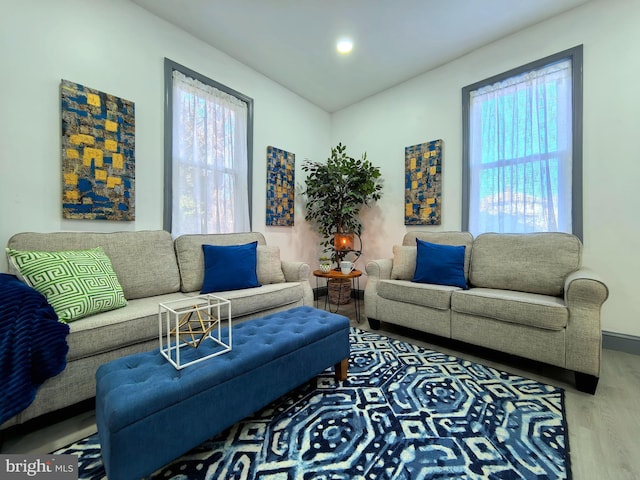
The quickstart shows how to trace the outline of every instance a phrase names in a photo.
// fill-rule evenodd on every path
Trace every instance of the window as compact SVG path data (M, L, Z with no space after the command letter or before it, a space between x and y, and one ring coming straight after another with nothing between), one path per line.
M200 233L226 233L250 231L252 132L253 100L212 80L165 58L165 168L164 229L171 232L173 236Z
M485 232L518 233L548 231L573 233L582 239L582 45L463 88L463 200L462 227L475 235Z

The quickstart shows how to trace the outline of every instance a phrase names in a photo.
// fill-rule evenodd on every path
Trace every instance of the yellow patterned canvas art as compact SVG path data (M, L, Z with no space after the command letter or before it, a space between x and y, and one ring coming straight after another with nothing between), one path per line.
M405 225L441 225L442 163L442 140L436 140L427 143L411 146L405 148Z
M61 80L62 143L63 217L70 219L112 220L131 221L135 219L135 118L134 103L66 80Z
M294 215L295 193L294 189L295 177L295 154L268 145L267 150L267 193L266 216L266 225L273 226L294 226Z

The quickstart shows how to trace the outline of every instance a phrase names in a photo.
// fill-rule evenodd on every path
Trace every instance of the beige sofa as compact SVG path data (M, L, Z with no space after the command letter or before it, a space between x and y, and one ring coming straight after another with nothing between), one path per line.
M33 403L20 413L0 426L2 429L77 403L95 396L95 372L101 364L122 356L158 348L158 317L159 303L197 295L201 289L204 276L203 244L220 245L236 245L257 241L257 275L262 287L215 293L230 300L233 321L237 322L302 305L313 305L313 293L308 280L310 269L306 263L281 261L278 248L267 246L264 236L258 233L180 236L174 241L166 231L138 231L133 232L99 233L73 232L41 233L18 233L10 239L7 246L16 250L45 251L80 250L101 246L109 257L128 303L125 307L93 315L69 323L67 366L62 373L48 380L40 387Z
M379 328L381 322L391 323L532 359L575 371L576 385L579 390L594 393L599 379L601 362L601 333L600 308L609 295L607 287L597 274L581 266L582 244L576 236L560 233L510 234L482 234L474 239L469 232L424 232L412 231L405 235L402 246L394 246L394 258L371 261L366 266L368 280L365 291L365 312L372 328ZM416 266L416 239L437 244L465 246L464 273L469 289L448 286L411 282Z

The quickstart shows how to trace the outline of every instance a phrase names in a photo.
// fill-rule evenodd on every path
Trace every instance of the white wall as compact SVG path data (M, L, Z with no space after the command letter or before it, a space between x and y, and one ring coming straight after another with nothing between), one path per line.
M640 306L638 302L640 259L636 246L640 239L638 185L640 165L637 143L639 128L640 97L637 85L640 69L637 53L640 49L640 2L633 0L595 0L579 8L504 39L334 114L332 120L332 143L344 142L353 156L366 150L370 160L381 168L385 180L384 197L375 208L367 212L364 234L365 252L362 265L370 258L391 257L393 244L399 244L408 228L404 226L404 147L437 139L444 139L442 226L420 228L435 230L461 230L461 90L464 86L580 44L584 44L584 250L583 263L601 273L610 288L610 296L603 308L603 330L640 336Z
M302 206L296 204L296 227L265 227L266 183L266 147L270 145L296 153L297 179L303 178L300 168L303 158L325 158L330 142L330 115L324 111L226 55L165 22L126 0L43 0L13 1L1 0L0 29L0 63L2 70L0 101L0 244L4 246L12 234L24 231L103 231L161 229L163 197L163 62L166 57L254 98L254 169L253 230L264 232L269 244L280 245L283 258L316 261L317 254L304 246L306 228ZM63 220L61 212L60 96L59 87L62 78L136 102L136 221L130 222ZM0 271L6 271L6 257L0 254Z

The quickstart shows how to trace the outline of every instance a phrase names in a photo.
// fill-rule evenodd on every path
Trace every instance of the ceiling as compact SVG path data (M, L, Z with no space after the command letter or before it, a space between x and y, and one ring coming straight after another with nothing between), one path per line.
M591 0L131 0L138 5L188 32L329 112L333 112L446 63L491 42L582 4ZM353 51L347 55L336 53L336 42L343 36L351 37L354 43Z

